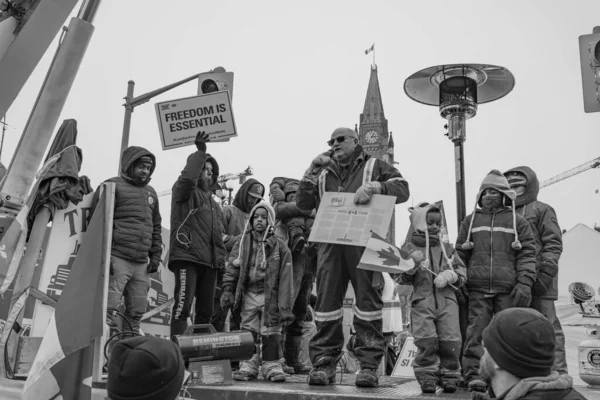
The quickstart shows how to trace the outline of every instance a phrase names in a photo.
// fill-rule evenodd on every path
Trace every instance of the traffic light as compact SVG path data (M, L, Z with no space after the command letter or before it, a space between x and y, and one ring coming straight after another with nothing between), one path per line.
M580 62L581 66L584 107L584 111L588 113L595 112L600 112L600 27L595 27L592 34L584 35L579 36Z
M233 89L233 82L234 76L233 72L228 72L222 67L217 67L208 73L202 74L199 76L198 93L200 95L225 90L229 91L230 98L232 99Z

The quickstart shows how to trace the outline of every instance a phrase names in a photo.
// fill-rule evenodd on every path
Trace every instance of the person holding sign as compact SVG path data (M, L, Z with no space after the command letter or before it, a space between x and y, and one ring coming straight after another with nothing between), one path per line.
M466 271L464 265L450 244L443 243L441 234L442 218L440 210L436 207L426 203L420 207L414 208L410 217L413 230L410 240L401 249L408 251L415 262L415 267L399 275L399 283L413 285L413 293L411 299L411 329L418 352L414 360L413 369L423 393L435 393L437 385L441 383L442 390L447 393L455 392L461 379L460 362L461 336L458 318L458 304L453 287L461 286L466 280Z
M206 152L206 143L209 139L207 134L199 131L195 140L197 151L188 156L186 165L172 188L170 250L168 268L175 273L175 284L174 303L171 322L171 336L180 335L185 331L192 303L195 296L196 300L194 324L209 324L214 310L214 298L216 287L218 269L224 268L226 250L222 239L222 220L221 209L212 196L211 188L217 180L219 173L219 167L215 159Z
M386 341L382 333L382 312L383 304L380 294L373 284L374 272L357 268L365 247L325 243L319 243L317 262L317 301L315 309L317 332L310 344L310 352L313 368L309 375L309 385L326 385L334 381L337 363L341 357L344 340L342 325L343 309L343 300L350 280L356 294L353 322L358 339L355 354L362 367L356 378L356 385L360 387L376 387L378 383L377 370L386 348ZM358 134L350 128L338 128L332 133L328 144L331 150L317 156L311 163L301 180L297 194L296 203L300 209L309 210L318 209L323 192L342 192L355 193L355 204L368 204L373 194L396 196L396 203L406 202L410 196L408 184L397 169L384 161L370 157L358 143Z

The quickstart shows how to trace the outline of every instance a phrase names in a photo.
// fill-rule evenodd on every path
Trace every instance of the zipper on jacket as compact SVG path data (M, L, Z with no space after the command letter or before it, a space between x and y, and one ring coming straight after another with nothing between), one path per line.
M489 285L489 289L491 293L492 291L492 286L493 266L493 235L494 223L495 213L493 213L492 216L491 224L490 237L490 266Z

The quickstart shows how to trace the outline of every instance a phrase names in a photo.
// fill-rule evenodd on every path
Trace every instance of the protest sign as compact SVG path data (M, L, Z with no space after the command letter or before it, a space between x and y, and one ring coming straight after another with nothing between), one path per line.
M202 95L156 103L155 107L163 150L175 148L194 144L197 133L202 131L208 134L211 142L227 141L232 137L236 137L237 133L233 114L231 106L230 95L228 91L222 91Z
M390 223L396 200L395 196L373 195L369 203L358 205L354 203L354 193L334 192L325 192L321 200L309 238L309 242L331 243L358 246L366 246L372 232L385 237Z
M400 377L410 378L414 378L413 362L417 354L418 350L414 343L414 339L412 336L408 336L403 346L399 356L392 372L391 376Z

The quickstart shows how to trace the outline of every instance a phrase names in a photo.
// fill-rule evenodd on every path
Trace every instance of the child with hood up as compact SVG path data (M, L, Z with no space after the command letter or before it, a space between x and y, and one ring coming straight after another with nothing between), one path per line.
M451 285L458 287L466 282L466 271L464 265L450 244L442 242L442 213L437 207L425 203L413 209L410 218L413 233L402 249L410 254L416 264L414 268L400 274L399 284L412 284L413 288L411 299L411 329L418 351L413 364L414 371L423 393L435 393L439 383L445 393L452 393L456 391L461 378L460 362L459 361L462 342L458 317L458 305L455 292Z
M244 381L257 379L260 366L264 379L274 382L284 382L285 376L280 361L282 324L293 322L294 316L292 312L293 300L292 265L291 253L283 241L273 234L273 227L275 218L274 211L270 204L263 201L253 207L241 237L237 240L230 254L223 280L223 292L220 305L224 308L231 306L235 309L241 306L241 328L251 332L259 349L259 341L262 342L262 350L257 352L250 360L241 361L239 371L234 372L234 379Z
M470 391L484 392L488 387L479 375L479 363L483 355L482 338L483 331L496 313L511 307L528 307L531 301L531 289L536 279L536 243L530 226L526 219L516 213L513 204L516 198L516 194L502 173L493 169L484 179L478 193L474 212L463 220L456 243L457 252L467 268L467 281L466 286L469 298L468 324L462 362L464 377Z

